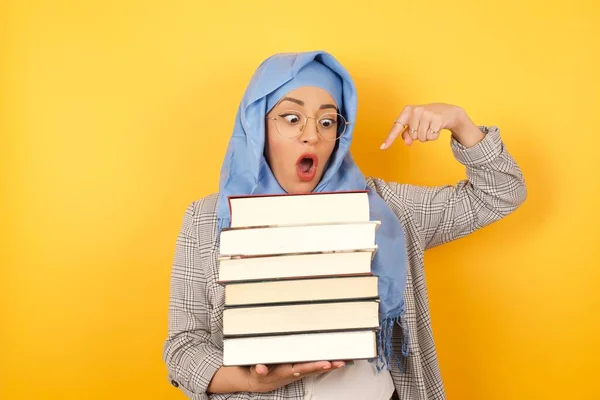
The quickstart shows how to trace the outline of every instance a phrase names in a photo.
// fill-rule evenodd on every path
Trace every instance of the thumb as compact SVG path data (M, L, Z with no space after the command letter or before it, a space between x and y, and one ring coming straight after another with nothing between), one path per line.
M402 133L402 137L405 143L410 146L412 144L413 140L410 135L408 130L406 130Z
M255 370L258 375L262 375L263 376L268 374L269 372L269 370L267 366L262 364L259 364L255 366Z

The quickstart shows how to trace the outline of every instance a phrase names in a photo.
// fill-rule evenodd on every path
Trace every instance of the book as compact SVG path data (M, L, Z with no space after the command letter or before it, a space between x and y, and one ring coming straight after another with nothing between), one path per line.
M219 270L218 283L223 284L242 281L288 279L303 277L322 277L336 275L344 275L367 274L371 272L371 262L376 249L347 250L332 252L321 252L286 254L277 254L261 256L219 256Z
M369 221L365 222L357 222L325 224L279 225L250 228L227 228L222 230L220 236L220 255L243 255L247 256L254 255L282 254L310 252L324 252L370 248L376 248L375 233L380 223L379 221Z
M335 301L357 299L378 299L378 277L371 274L366 276L352 276L317 278L309 278L289 280L232 283L225 285L225 306L261 305L287 303Z
M335 332L293 334L251 337L223 338L223 365L228 366L238 366L262 364L271 364L296 362L309 362L327 360L349 360L368 359L377 357L376 330L359 330Z
M228 197L231 219L231 227L246 227L272 225L319 224L354 221L359 222L368 221L370 217L368 191L342 191L338 192L323 192L300 194L287 194L236 196Z
M378 326L379 301L372 300L370 301L352 301L328 303L316 303L234 308L225 309L223 315L223 336L250 336L265 335L282 333L318 332L339 330L371 328L375 330Z

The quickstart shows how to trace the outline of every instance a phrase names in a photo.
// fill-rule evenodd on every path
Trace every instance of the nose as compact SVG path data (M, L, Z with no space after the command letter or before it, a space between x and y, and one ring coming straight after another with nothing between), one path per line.
M303 143L310 144L315 144L319 141L319 137L316 125L316 120L307 119L301 132L300 139Z

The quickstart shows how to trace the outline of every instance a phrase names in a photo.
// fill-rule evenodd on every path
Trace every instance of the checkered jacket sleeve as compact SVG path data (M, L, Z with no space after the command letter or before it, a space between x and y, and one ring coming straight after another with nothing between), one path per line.
M466 166L467 178L455 184L434 187L428 186L420 186L387 182L389 186L397 195L396 199L403 203L403 208L412 210L412 219L417 223L421 248L427 249L462 237L476 230L500 219L517 209L525 200L527 193L523 175L518 165L506 150L497 127L480 127L485 134L483 141L468 149L455 140L451 139L451 147L457 161Z
M198 218L211 218L215 215L202 215L200 211L207 199L203 199L190 205L185 212L182 225L177 238L171 276L169 310L169 334L164 346L163 358L168 368L170 382L192 399L208 399L206 391L212 377L222 364L222 345L214 340L211 331L211 303L209 286L211 281L207 275L207 270L201 266L206 265L205 254L210 253L206 246L212 246L211 240L199 240ZM204 236L208 238L211 234L207 232Z

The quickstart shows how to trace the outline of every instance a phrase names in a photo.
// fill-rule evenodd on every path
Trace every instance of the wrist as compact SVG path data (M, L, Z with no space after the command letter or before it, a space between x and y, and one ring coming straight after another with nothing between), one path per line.
M256 392L256 385L252 381L252 375L250 369L251 368L239 367L238 366L242 379L238 380L239 384L240 384L236 391L245 392Z
M256 386L252 389L250 380L251 378L250 373L248 368L238 367L228 367L222 366L215 374L208 385L207 392L210 393L224 393L241 392L256 391Z
M251 371L250 367L239 367L240 371L243 376L243 379L237 381L242 385L237 391L246 392L257 393L261 393L268 390L268 386L265 386L258 378L256 374Z
M484 138L485 135L473 121L469 117L464 110L460 109L459 114L456 125L450 129L455 140L467 148L475 145Z

